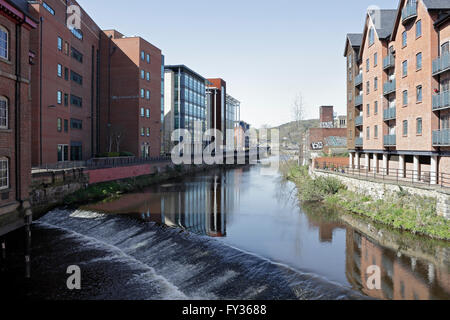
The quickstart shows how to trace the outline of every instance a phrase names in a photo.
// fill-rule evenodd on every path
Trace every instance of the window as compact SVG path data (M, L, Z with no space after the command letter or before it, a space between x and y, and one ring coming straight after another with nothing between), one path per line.
M64 53L65 55L69 55L69 44L66 40L64 43Z
M58 77L62 77L62 66L63 65L59 64L57 66L57 75Z
M150 81L150 74L148 71L146 74L146 80L149 81Z
M374 79L374 90L377 91L378 87L378 79L376 76Z
M404 91L403 92L403 104L405 107L408 103L408 91L406 90Z
M57 91L57 104L62 104L62 93L61 91Z
M146 56L146 60L149 65L150 62L150 54L147 54Z
M374 128L374 138L378 138L378 125L375 125Z
M416 69L418 70L422 69L422 53L418 53L416 56Z
M50 6L44 1L42 5L43 5L43 6L47 11L53 15L55 15L55 13L54 9Z
M350 103L352 100L352 92L349 92L348 97Z
M141 51L141 60L145 60L145 52L143 51Z
M348 57L348 69L351 70L352 68L352 55L351 53Z
M57 156L58 162L61 162L68 161L68 145L58 145L57 150Z
M141 136L145 136L145 129L143 128L141 128Z
M71 128L73 129L82 130L83 126L82 125L82 120L75 119L71 119Z
M370 69L370 61L368 58L366 61L366 71L368 72Z
M366 136L367 140L370 140L370 127L367 127L366 130Z
M145 71L143 70L141 70L141 79L145 79Z
M69 100L68 94L64 94L64 106L68 106Z
M64 119L64 132L67 133L68 131L68 120L66 119Z
M69 79L69 70L66 66L64 69L64 78L67 82Z
M8 59L9 45L9 34L7 30L4 27L0 26L0 58L7 59Z
M145 116L145 109L143 108L141 108L140 112L140 116L143 117Z
M408 73L408 64L407 60L403 62L402 65L402 73L403 77L406 77Z
M147 128L146 131L147 138L148 137L150 136L150 128Z
M420 19L416 24L416 38L420 38L418 37L422 36L422 22Z
M81 30L73 28L71 28L71 31L72 33L77 39L82 40L83 40L83 32Z
M80 142L71 142L70 150L71 156L71 161L80 161L83 159L82 156L82 143Z
M366 86L366 94L369 94L370 92L370 81L367 81Z
M145 98L145 90L143 89L141 89L140 94L141 98Z
M8 113L9 112L8 107L8 100L4 97L0 96L0 129L7 129L9 128L9 124Z
M366 112L368 117L370 116L370 104L367 104Z
M150 92L148 89L146 92L146 99L149 100L150 100Z
M80 85L84 84L83 83L83 77L79 74L71 70L71 80Z
M450 42L449 41L445 42L445 43L441 45L441 55L445 55L449 53L450 46Z
M9 159L5 157L0 157L0 189L8 189L9 187Z
M417 85L416 92L416 102L418 103L422 102L422 87L420 84L418 87Z
M407 136L408 134L408 122L409 121L405 120L403 122L403 136Z
M402 46L405 47L407 46L407 33L405 30L402 34Z
M422 134L422 118L417 118L417 134L420 134L418 135Z
M374 55L374 66L375 68L378 64L378 55L376 52Z
M373 45L374 43L374 30L372 26L369 31L369 46Z
M83 63L83 54L81 53L76 49L72 47L71 48L71 54L72 58L73 58L77 61L81 63Z
M378 114L378 101L375 101L374 104L374 114Z
M71 105L78 107L82 107L82 98L79 97L74 95L71 95Z
M57 40L57 47L59 51L62 51L63 45L63 41L61 37L58 37Z
M58 132L62 132L62 120L61 118L57 118L57 130Z
M149 118L150 118L150 109L146 109L146 117Z

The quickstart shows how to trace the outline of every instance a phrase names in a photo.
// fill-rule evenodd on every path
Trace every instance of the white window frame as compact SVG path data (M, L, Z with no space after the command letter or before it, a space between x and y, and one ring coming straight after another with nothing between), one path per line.
M0 121L0 129L8 129L9 127L9 106L8 99L5 97L4 96L0 96L0 101L4 101L6 106L5 115L6 120L5 118L6 125L4 126L3 126Z
M1 59L9 60L9 43L10 41L8 28L7 30L4 26L0 25L0 31L2 31L6 33L7 40L6 41L6 57L0 56Z
M0 184L0 190L2 190L9 189L10 185L9 187L9 159L6 157L0 157L0 165L4 160L6 163L6 185L4 186ZM0 171L2 170L2 166L0 166Z

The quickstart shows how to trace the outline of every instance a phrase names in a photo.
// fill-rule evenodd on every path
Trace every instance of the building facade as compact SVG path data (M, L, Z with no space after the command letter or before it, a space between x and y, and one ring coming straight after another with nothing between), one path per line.
M17 0L0 0L0 236L25 224L25 217L32 212L26 212L29 207L29 188L31 177L31 97L30 93L31 65L34 61L34 53L29 50L30 31L37 27L36 21L30 17L26 2Z
M115 30L104 30L101 35L101 55L100 60L101 96L99 122L100 130L99 146L102 153L130 153L139 158L159 157L161 153L161 128L162 116L161 112L163 100L163 83L161 74L163 61L161 50L141 37L127 37Z
M36 62L33 66L32 77L32 155L33 165L37 166L56 162L85 160L93 157L98 150L97 136L98 124L99 48L100 29L81 7L80 10L80 29L67 26L68 16L67 10L69 5L78 5L76 1L47 0L30 2L30 13L39 23L38 28L31 32L31 48L36 54Z
M174 65L170 66L165 66L164 85L165 83L164 96L164 152L167 154L171 152L176 141L171 141L172 133L178 129L185 129L189 131L192 139L203 139L203 134L207 128L206 91L206 79L191 69L183 65Z
M397 10L388 10L372 11L367 14L357 60L353 56L358 50L358 41L350 46L352 40L347 37L346 57L348 61L347 68L347 83L349 136L350 166L387 174L398 174L400 178L410 176L416 181L423 181L435 184L442 182L444 174L450 173L450 143L448 133L448 75L449 64L448 59L449 27L448 18L450 7L449 1L409 0L401 0ZM351 89L352 81L355 91ZM355 70L361 70L356 75Z

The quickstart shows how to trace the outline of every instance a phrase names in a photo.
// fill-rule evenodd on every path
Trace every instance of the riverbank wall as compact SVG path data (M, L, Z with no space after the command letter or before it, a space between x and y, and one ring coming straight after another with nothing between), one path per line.
M333 177L338 179L347 187L349 191L369 196L377 200L381 200L390 194L394 194L400 191L400 188L410 194L425 197L437 199L437 204L436 211L438 215L450 220L450 191L442 188L436 188L424 186L423 187L415 186L407 186L401 185L391 182L382 182L365 178L352 177L336 172L331 172L319 170L310 170L311 176L316 177L322 176L325 177Z

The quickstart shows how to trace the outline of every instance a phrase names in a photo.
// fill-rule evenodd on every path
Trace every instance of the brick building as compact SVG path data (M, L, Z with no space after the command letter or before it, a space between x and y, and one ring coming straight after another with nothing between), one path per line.
M84 10L80 7L80 29L67 26L68 17L67 10L69 5L78 5L76 1L47 0L30 2L30 12L35 19L39 21L38 28L31 33L31 48L36 54L36 62L33 66L32 79L32 159L33 165L40 165L65 161L85 160L94 156L97 151L98 110L99 60L99 45L100 29Z
M222 79L217 78L213 79L207 79L209 83L206 90L207 98L207 129L217 129L223 133L223 139L222 144L226 146L226 137L225 133L226 125L226 101L227 89L226 82Z
M100 78L102 79L100 88L101 92L100 111L100 130L99 147L101 152L130 152L140 158L156 157L161 154L161 147L163 98L163 69L164 63L161 50L141 37L127 37L115 30L104 30L101 36Z
M0 0L0 236L24 225L25 210L29 208L29 187L31 176L31 156L29 151L31 147L31 106L30 85L31 65L34 55L29 49L30 31L36 28L37 24L29 15L26 1L17 0ZM27 216L31 212L26 212Z
M449 81L449 51L450 31L449 22L450 2L443 0L401 0L397 9L390 10L372 11L367 14L361 42L353 41L348 35L346 49L347 65L348 109L350 166L389 174L389 169L394 169L401 177L411 173L415 181L426 180L434 184L438 183L444 174L450 173L449 97L448 85Z

